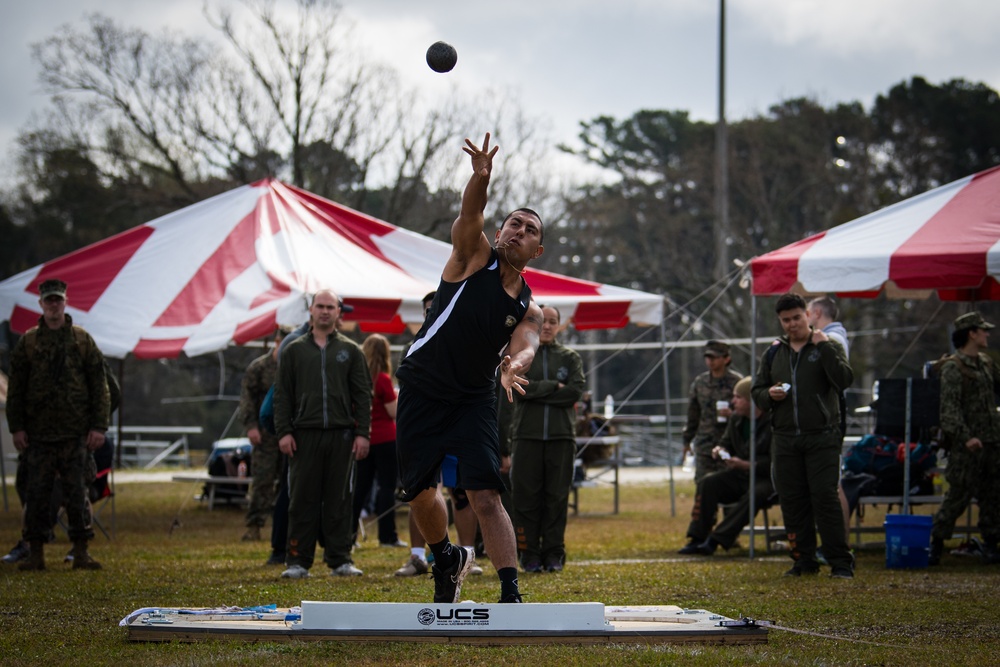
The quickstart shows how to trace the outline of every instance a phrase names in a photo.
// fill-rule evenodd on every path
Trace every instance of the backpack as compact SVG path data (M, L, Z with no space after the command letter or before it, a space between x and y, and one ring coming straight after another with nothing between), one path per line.
M258 422L263 429L272 435L276 435L276 427L274 419L274 401L275 385L272 384L267 393L262 401L258 416Z
M109 393L110 403L109 416L118 409L121 399L121 387L117 377L112 370L102 352L94 345L101 358L105 379ZM81 359L86 359L88 333L84 329L73 324L71 328ZM29 360L32 358L36 344L38 327L36 326L27 331L24 336L25 349Z
M843 461L843 468L847 473L872 475L876 481L865 485L865 491L879 495L898 495L902 493L905 470L903 463L906 445L892 438L868 434L851 447ZM937 459L931 446L925 443L910 443L910 471L911 493L932 493L932 481L927 472L936 465Z
M959 360L956 353L942 355L942 357L932 363L930 367L930 374L939 379L945 365L949 363L954 363L961 373L963 382L963 394L974 389L973 384L976 380L976 373ZM984 362L989 374L992 376L993 372L993 366L992 359L986 355L979 353L980 360Z
M968 368L965 363L961 362L955 353L946 354L931 364L929 374L935 378L940 379L944 366L949 363L954 363L962 375L962 390L963 396L975 390L976 372ZM980 358L992 379L994 371L992 359L987 355L979 353ZM942 432L941 445L946 451L951 449L951 440Z
M843 469L853 473L868 473L876 476L897 462L897 453L899 446L897 442L887 437L870 434L865 436L851 447L843 460Z

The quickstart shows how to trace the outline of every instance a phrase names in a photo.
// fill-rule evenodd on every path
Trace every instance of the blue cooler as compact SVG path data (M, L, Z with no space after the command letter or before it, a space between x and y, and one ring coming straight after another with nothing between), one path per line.
M925 515L886 515L884 525L886 540L886 568L927 568L929 563L930 542L933 517Z

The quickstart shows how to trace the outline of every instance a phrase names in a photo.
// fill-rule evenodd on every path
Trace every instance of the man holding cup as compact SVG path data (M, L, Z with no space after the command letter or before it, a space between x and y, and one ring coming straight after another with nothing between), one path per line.
M729 368L731 361L729 344L716 340L711 340L706 343L704 350L705 363L708 370L695 378L690 387L687 424L683 432L684 453L693 452L695 459L695 483L699 482L708 474L725 468L724 462L712 456L712 451L719 443L732 413L729 405L733 395L733 388L742 376Z

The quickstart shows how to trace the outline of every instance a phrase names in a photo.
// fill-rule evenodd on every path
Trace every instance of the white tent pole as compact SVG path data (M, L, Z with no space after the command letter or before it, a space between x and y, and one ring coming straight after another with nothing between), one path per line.
M4 461L4 457L2 454L2 448L0 448L0 482L2 486L3 500L4 512L10 511L9 510L6 480L6 474Z
M663 381L664 385L665 429L665 440L668 464L671 516L676 517L675 488L673 457L673 450L671 430L671 395L669 383L669 376L666 340L666 315L660 320L660 331Z
M904 443L904 470L903 499L902 514L910 514L910 493L911 481L910 458L910 444L912 440L911 424L912 417L913 377L906 377L905 416Z
M755 555L755 546L756 482L756 408L751 395L750 406L750 437L749 448L750 452L749 499L749 558L753 559ZM755 295L751 294L751 332L750 355L750 377L754 378L756 374L757 303Z

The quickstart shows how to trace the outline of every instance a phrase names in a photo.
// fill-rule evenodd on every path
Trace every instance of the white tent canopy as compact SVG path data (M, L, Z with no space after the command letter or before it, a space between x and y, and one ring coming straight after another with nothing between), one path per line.
M791 291L801 293L835 293L842 297L873 298L884 292L891 297L926 298L935 292L941 300L970 301L1000 300L1000 170L998 166L939 187L751 260L753 295L773 295ZM909 465L904 465L903 513L909 510ZM910 405L912 380L908 380L906 401ZM905 457L909 458L909 449L904 447Z
M924 297L935 291L944 300L999 300L1000 293L1000 167L995 167L940 187L753 259L751 263L754 294L779 294L790 291L813 293L835 293L847 297L874 297L884 290L891 296Z
M207 353L268 335L278 323L296 324L306 319L306 295L323 287L332 289L355 310L345 317L367 331L400 332L423 321L421 297L436 288L451 245L397 227L272 179L266 179L205 200L14 276L0 283L0 320L10 320L12 330L22 333L38 322L38 285L48 278L59 278L69 283L67 312L91 333L105 354L112 357L164 358ZM524 275L538 301L559 307L564 317L572 316L577 329L622 327L628 323L654 325L662 319L663 299L658 295L575 279L529 268Z

